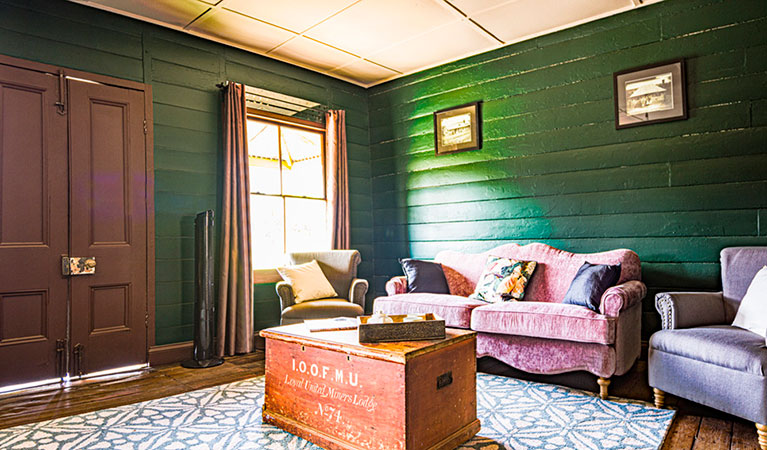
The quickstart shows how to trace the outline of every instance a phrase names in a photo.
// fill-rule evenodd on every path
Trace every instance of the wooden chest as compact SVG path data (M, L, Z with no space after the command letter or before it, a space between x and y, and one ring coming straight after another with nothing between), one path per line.
M474 436L481 428L476 416L476 337L473 331L447 329L446 338L441 340L359 344L356 330L310 333L302 323L264 330L260 333L266 340L266 382L263 420L304 438L326 449L365 449L390 450L452 449Z

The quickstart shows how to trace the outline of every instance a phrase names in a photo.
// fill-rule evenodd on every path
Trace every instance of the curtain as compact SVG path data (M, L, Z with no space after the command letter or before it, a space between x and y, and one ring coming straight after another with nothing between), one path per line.
M224 89L223 126L223 198L220 222L222 230L218 301L217 343L216 348L217 356L231 355L252 352L254 343L252 296L252 270L249 195L250 197L246 121L245 90L243 85L230 82Z
M350 249L350 224L349 201L348 174L345 116L345 110L329 110L326 114L326 169L327 191L327 222L330 239L331 249Z

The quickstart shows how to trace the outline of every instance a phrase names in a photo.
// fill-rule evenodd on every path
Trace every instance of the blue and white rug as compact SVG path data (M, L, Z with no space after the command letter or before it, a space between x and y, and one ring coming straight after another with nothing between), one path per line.
M262 376L247 380L199 390L150 401L0 430L0 449L73 450L101 449L116 450L195 450L262 449L269 450L320 449L315 445L260 421L264 392L264 380ZM670 425L675 412L655 408L641 402L621 401L605 401L591 394L563 387L478 373L477 382L478 414L482 427L479 435L459 448L464 449L498 450L503 449L589 449L659 449Z

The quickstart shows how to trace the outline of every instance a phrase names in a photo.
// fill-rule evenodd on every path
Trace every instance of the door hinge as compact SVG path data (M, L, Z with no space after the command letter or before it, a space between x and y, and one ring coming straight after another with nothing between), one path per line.
M66 85L66 81L64 73L61 69L58 72L59 83L58 96L58 101L54 103L57 108L57 113L61 115L66 115L66 97L65 93Z
M147 121L145 120L143 120L143 130L145 135L149 134L148 133Z

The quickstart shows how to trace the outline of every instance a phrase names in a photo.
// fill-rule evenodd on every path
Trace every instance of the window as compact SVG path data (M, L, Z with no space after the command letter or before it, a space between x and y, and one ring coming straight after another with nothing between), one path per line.
M257 116L249 116L247 124L249 160L251 227L253 251L253 269L273 268L283 264L283 254L293 251L325 250L329 248L329 241L326 231L326 202L324 164L324 132L319 124L311 125L274 120Z

